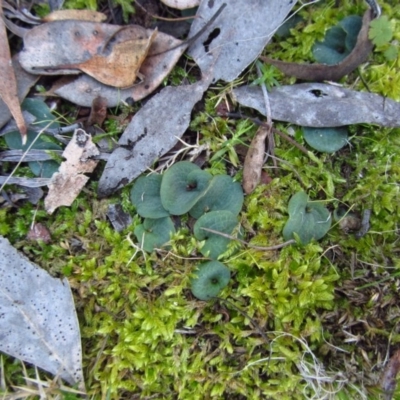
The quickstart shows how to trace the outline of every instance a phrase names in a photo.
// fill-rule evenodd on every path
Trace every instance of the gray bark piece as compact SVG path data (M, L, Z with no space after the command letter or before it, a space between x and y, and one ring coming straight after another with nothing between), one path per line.
M175 87L167 87L149 100L146 104L135 116L124 132L119 141L119 145L110 156L99 182L98 196L104 197L130 183L151 165L162 155L169 151L177 142L189 125L191 113L194 106L202 97L203 93L208 87L210 81L200 81L195 84Z
M62 280L51 277L48 273L32 263L17 251L5 238L0 236L0 351L35 365L64 379L70 384L83 383L83 378L81 360L81 344L79 326L71 291L67 279Z
M189 37L200 30L224 2L227 5L221 14L208 30L194 43L189 47L189 53L194 59L204 74L209 70L214 63L214 82L221 79L229 82L237 78L244 69L260 54L275 32L279 27L295 4L297 0L208 0L201 3L197 13L197 17L192 24ZM204 45L211 32L217 33L219 28L219 34L208 46Z
M271 106L272 119L292 123L303 126L316 127L334 127L362 123L368 123L388 127L400 127L400 103L390 99L375 94L364 92L359 92L333 85L318 83L305 83L295 85L281 86L273 89L269 94L269 98ZM254 86L243 86L234 89L233 92L237 102L244 106L255 109L265 116L265 103L261 88Z

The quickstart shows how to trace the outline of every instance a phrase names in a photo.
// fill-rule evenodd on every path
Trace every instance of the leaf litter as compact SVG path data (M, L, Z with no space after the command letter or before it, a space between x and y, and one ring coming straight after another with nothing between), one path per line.
M0 235L0 251L2 262L0 266L0 351L35 365L63 379L72 385L77 384L84 389L82 372L80 331L70 286L66 278L61 280L53 277L23 256L4 238Z
M237 77L250 62L254 60L261 51L272 35L274 30L286 16L295 2L285 2L284 10L280 9L282 2L276 2L267 6L276 7L276 12L267 11L272 14L273 28L264 22L261 27L268 26L267 33L263 36L264 44L256 40L249 47L251 34L259 39L260 32L251 31L251 25L246 27L246 33L250 32L249 36L243 36L244 31L240 31L242 24L241 17L237 11L245 15L244 20L251 14L245 14L242 10L255 9L254 15L262 14L259 10L260 5L253 2L232 1L228 5L226 11L233 11L222 15L223 19L214 24L214 30L208 28L204 35L207 39L197 41L190 49L192 55L200 67L203 75L202 79L194 85L188 85L175 88L165 88L148 102L134 118L119 142L120 146L113 154L102 177L103 182L99 188L99 193L105 195L110 194L130 182L173 146L176 142L176 138L183 134L187 127L190 120L190 113L194 105L198 101L211 82L221 79L231 81ZM73 81L86 80L85 92L92 92L92 98L88 97L86 105L92 104L93 99L99 95L107 97L105 90L111 90L115 93L119 93L119 98L108 102L109 108L121 101L121 91L106 87L103 92L103 84L100 90L95 90L93 85L97 84L93 78L84 75ZM196 31L197 25L203 23L201 16L205 20L212 8L222 2L204 2L200 6L198 16L191 28ZM328 85L309 90L314 97L335 97L334 89L328 89ZM389 102L389 114L384 116L375 114L375 123L394 121L395 106ZM132 163L126 172L120 173L115 181L110 180L108 176L121 170L122 161L126 166L126 160L139 158L136 164ZM160 128L160 120L163 126L169 118L173 119L171 130ZM45 72L34 66L35 73L56 73L52 66ZM163 141L154 152L152 147L161 137ZM142 84L149 87L148 75L144 72L145 80ZM135 98L132 94L135 88L127 90L127 97ZM79 73L78 69L74 71L67 68L62 73ZM375 99L374 105L379 103L382 110L382 98ZM178 59L185 49L177 48ZM321 124L326 124L322 116L316 123ZM329 113L328 124L332 123L333 117ZM249 94L253 88L249 92L241 95L251 97L254 93ZM230 65L230 60L236 56L236 62ZM273 94L271 92L271 104L274 108ZM312 116L308 115L306 121L313 121ZM289 93L289 99L295 97L293 93ZM150 54L157 54L154 58L158 57L159 50ZM364 101L360 104L365 107L368 101ZM236 36L233 25L239 32ZM347 89L338 88L339 93ZM385 103L382 111L387 112ZM149 120L157 120L147 125ZM154 88L150 91L143 91L148 95ZM141 71L146 63L147 59L143 63ZM298 100L293 100L292 106ZM284 111L290 115L290 110ZM265 108L263 103L260 110ZM241 51L236 51L237 46ZM229 21L229 17L235 17ZM66 67L65 63L60 65Z
M163 155L173 147L186 130L190 121L190 114L194 106L201 98L204 92L212 82L221 79L229 82L233 80L258 56L294 5L295 1L273 1L266 3L255 1L236 0L228 2L220 15L190 47L189 52L201 69L202 79L194 85L184 85L173 88L167 87L147 102L135 116L119 140L120 147L113 152L100 179L98 192L101 197L107 196L131 182ZM204 0L200 5L190 32L189 37L200 31L224 3L220 1L209 2ZM250 24L252 18L257 18ZM130 142L131 149L127 148Z
M67 159L61 165L58 172L53 175L49 184L49 191L44 203L46 211L51 214L60 206L70 206L82 189L86 184L90 177L84 174L93 172L99 161L92 159L101 153L92 141L91 136L82 129L77 129L62 155Z
M19 102L17 84L14 70L12 66L10 50L8 42L6 28L3 19L2 0L0 0L0 74L1 78L0 83L0 96L8 108L15 120L21 135L22 142L26 142L27 128L24 120Z

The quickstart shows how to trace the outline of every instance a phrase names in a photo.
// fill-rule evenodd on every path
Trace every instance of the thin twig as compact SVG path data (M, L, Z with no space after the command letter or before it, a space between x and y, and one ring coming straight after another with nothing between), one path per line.
M277 129L272 127L272 131L277 134L297 148L306 155L309 156L309 151L303 146L288 136L288 135ZM241 113L227 113L227 116L231 118L242 119L247 119L256 124L260 126L264 126L267 127L266 123L257 118L250 117Z
M294 140L289 136L283 132L275 128L272 128L272 131L277 134L296 147L306 155L309 156L309 151L303 146Z
M273 251L287 246L291 244L297 242L293 239L291 239L283 243L274 246L266 247L252 245L247 242L243 240L227 234L222 232L217 231L212 229L206 228L203 227L202 230L219 235L220 236L233 240L235 240L249 247L257 250L268 251Z
M266 118L267 119L266 126L268 133L267 132L268 144L268 148L267 155L274 155L275 143L274 137L271 133L272 127L272 114L270 102L268 93L265 82L262 82L261 85L265 106ZM258 77L262 79L262 75L259 62L256 62L256 66ZM277 166L275 158L273 160L274 166Z

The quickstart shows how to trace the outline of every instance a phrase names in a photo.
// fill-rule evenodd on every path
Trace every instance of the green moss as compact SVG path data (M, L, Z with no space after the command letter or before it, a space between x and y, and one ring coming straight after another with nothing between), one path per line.
M321 241L302 246L295 245L272 252L257 250L232 240L223 259L231 271L231 282L223 291L223 300L200 302L191 295L190 285L200 253L199 244L192 236L189 217L183 217L180 226L172 237L169 250L145 255L132 245L133 231L141 222L129 200L130 186L112 199L96 200L96 184L89 185L71 207L61 207L52 217L45 214L42 202L38 207L25 204L18 208L0 210L0 233L7 236L14 245L42 267L58 276L66 274L72 286L82 332L84 373L89 394L93 398L123 398L161 396L166 399L242 398L255 399L265 398L296 399L316 396L318 386L336 393L336 398L353 399L362 391L371 398L377 398L376 364L380 367L387 354L388 343L393 346L400 341L396 328L400 321L398 316L400 256L398 243L400 162L400 130L361 125L351 128L351 144L334 154L312 154L308 157L280 138L276 138L276 155L291 165L278 163L278 169L265 169L273 180L267 185L261 185L246 198L240 218L246 241L255 246L271 246L282 242L282 231L288 215L288 201L294 193L304 189L315 200L330 200L325 204L331 211L341 204L361 215L366 208L371 210L370 231L360 239L342 231L336 223ZM201 144L206 144L211 156L206 168L212 175L228 172L239 180L243 159L240 147L248 145L257 128L252 122L216 116L215 105L227 98L228 87L217 86L205 95L204 111L193 114L191 130L199 133ZM311 61L311 48L316 40L322 40L326 31L347 15L362 13L363 2L342 1L339 9L333 7L334 2L313 5L300 11L305 24L291 31L291 36L267 46L275 57L290 61ZM398 60L388 62L379 48L359 71L372 91L397 98L400 86L398 79ZM133 225L121 233L114 231L105 217L108 202L118 202L133 215ZM50 244L29 242L24 238L37 210L35 221L44 223L50 230L53 240ZM7 385L25 385L21 363L8 357L3 357ZM303 379L305 361L310 369L323 366L328 379L323 382ZM390 21L400 18L400 6L381 5ZM356 82L357 89L365 90L355 73L344 79L343 84ZM342 388L334 377L339 370L348 380ZM305 145L299 129L295 128L295 139ZM253 70L243 75L252 82L256 76ZM117 130L118 126L111 119L107 124ZM35 370L28 368L27 373L34 379ZM284 124L276 124L282 131L288 127Z

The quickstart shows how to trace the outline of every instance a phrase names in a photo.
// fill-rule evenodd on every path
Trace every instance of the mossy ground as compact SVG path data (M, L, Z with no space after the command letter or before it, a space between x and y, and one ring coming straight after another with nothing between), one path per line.
M353 126L350 145L335 154L315 154L310 158L280 138L276 138L276 156L288 162L266 170L271 180L247 197L240 217L246 240L253 245L271 246L282 242L282 230L287 218L287 204L293 194L306 188L311 199L323 200L331 211L342 205L361 215L364 209L371 209L370 231L359 240L335 224L323 240L304 246L293 245L274 252L259 251L233 241L222 261L232 270L232 279L219 300L204 302L196 300L190 292L189 282L199 257L199 245L190 233L190 221L183 218L168 250L145 254L134 247L133 228L141 222L129 200L129 186L112 199L96 199L96 176L70 208L61 208L52 217L28 203L12 210L0 209L0 232L31 259L56 276L67 276L73 289L82 335L84 373L89 397L95 399L161 398L166 399L277 399L334 398L342 399L379 398L379 380L385 363L400 341L399 324L400 249L399 234L400 130L366 125ZM219 86L208 91L201 111L195 112L187 140L195 140L197 134L210 151L205 166L212 173L226 172L240 180L243 160L240 146L248 146L257 128L250 122L216 117L215 106L229 98L229 87ZM293 30L290 37L267 47L275 57L291 61L310 61L310 49L315 39L322 39L325 30L346 15L361 14L364 9L362 2L343 1L338 9L330 1L300 11L306 22L304 29ZM371 91L400 100L399 59L389 62L376 50L371 61L342 81L345 85L365 90L360 74ZM133 225L121 233L115 232L105 216L108 204L118 202L133 215ZM26 385L21 363L3 355L4 391L10 394L12 385ZM36 222L42 222L51 230L52 244L34 243L24 240L36 210ZM383 11L391 19L400 18L400 6L383 3ZM290 81L272 68L266 75L267 80L272 77L282 83ZM243 77L243 83L256 80L255 69L250 68ZM304 144L299 130L295 126L295 138ZM281 130L288 130L287 124L276 124ZM398 24L395 39L400 40ZM34 370L28 369L27 373L34 377Z

